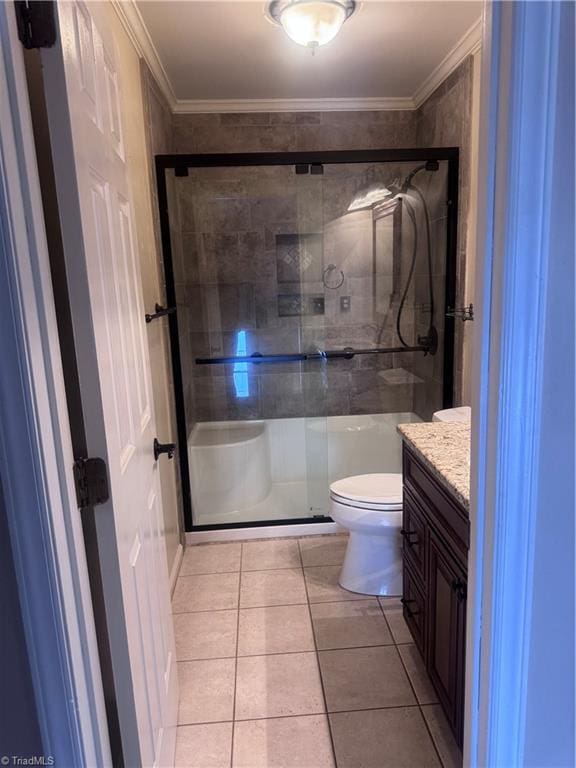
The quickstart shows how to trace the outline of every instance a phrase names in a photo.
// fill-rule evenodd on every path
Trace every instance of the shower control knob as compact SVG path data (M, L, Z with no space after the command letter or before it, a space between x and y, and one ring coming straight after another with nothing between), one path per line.
M154 438L153 448L155 461L158 461L159 456L164 453L167 454L169 459L172 459L176 448L176 443L160 443L157 438Z

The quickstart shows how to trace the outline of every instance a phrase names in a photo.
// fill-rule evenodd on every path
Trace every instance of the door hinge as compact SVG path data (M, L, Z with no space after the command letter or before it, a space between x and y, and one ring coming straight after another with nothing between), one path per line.
M91 507L105 503L109 498L109 490L106 464L104 460L99 458L92 458L90 459L77 459L74 464L74 474L77 499L79 508Z
M56 41L56 30L55 3L51 0L15 0L15 4L18 34L20 40L26 49L45 48L52 47Z

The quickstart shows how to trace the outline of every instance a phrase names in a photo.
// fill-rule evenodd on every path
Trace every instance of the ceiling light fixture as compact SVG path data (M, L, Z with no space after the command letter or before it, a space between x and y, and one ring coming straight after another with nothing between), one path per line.
M317 48L328 43L336 37L346 20L352 15L356 8L355 0L273 0L268 5L268 13L271 19L282 27L288 36L295 42L310 49L314 53Z

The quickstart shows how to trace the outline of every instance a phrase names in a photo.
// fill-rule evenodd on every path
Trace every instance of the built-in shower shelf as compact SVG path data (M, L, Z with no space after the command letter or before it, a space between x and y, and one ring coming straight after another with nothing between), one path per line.
M424 383L424 380L404 368L393 368L378 372L379 377L388 385L407 385L420 384Z

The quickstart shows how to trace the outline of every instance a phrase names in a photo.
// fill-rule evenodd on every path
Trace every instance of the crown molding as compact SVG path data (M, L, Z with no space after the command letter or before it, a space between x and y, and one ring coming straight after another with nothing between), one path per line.
M460 39L440 63L411 96L401 97L332 98L322 99L239 99L185 100L177 99L168 76L138 8L135 0L110 0L137 52L145 60L173 113L177 114L220 113L334 111L414 110L420 107L436 89L462 62L466 57L477 52L481 48L482 30L482 19L475 22Z
M420 107L452 72L470 55L477 53L481 49L483 24L481 17L469 28L441 62L423 82L415 92L412 97L416 109Z
M137 6L135 0L110 0L122 24L137 52L146 62L154 77L171 110L174 111L177 104L177 100L169 79L143 19Z
M225 113L284 112L341 111L414 110L415 106L413 99L409 97L391 97L389 98L374 98L294 99L192 100L178 100L173 109L174 114L207 113Z

